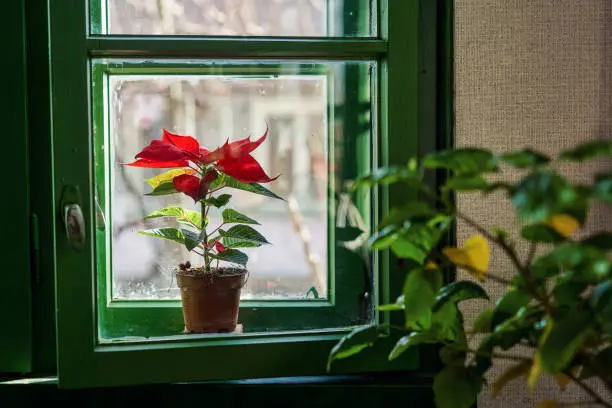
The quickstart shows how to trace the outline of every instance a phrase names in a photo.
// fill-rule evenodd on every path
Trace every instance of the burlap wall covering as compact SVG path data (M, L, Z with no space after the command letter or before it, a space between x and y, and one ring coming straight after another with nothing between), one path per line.
M528 146L550 154L579 142L599 137L612 137L612 0L456 0L456 145L461 146L476 145L488 147L496 152ZM556 398L563 401L584 401L583 393L573 386L562 394L550 378L542 377L535 392L530 396L524 381L511 383L500 398L493 399L485 392L479 399L479 407L533 407L539 400ZM462 197L459 202L461 209L487 225L505 226L516 235L517 229L511 209L502 194L485 199L478 195ZM560 169L562 173L576 179L589 180L593 172L612 169L612 163L600 161L587 166L568 166ZM612 208L599 207L592 210L589 229L612 228ZM508 277L511 266L497 249L492 255L491 270ZM465 311L466 317L473 318L486 303L471 304ZM501 295L503 288L494 283L486 283L495 300ZM460 242L474 232L460 224L458 238ZM505 364L497 364L491 374L495 378L504 368Z

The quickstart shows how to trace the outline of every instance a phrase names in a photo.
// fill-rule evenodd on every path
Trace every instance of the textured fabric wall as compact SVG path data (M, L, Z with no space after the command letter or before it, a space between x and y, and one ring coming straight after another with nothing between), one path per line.
M456 146L486 146L497 153L528 146L549 154L589 139L612 136L612 0L456 0ZM542 376L537 388L531 396L524 382L516 381L508 385L503 395L494 400L486 391L479 399L480 407L534 407L539 400L582 401L589 399L574 385L561 394L552 379ZM484 199L479 195L464 196L458 201L462 210L489 226L502 226L517 236L517 225L505 196L501 194ZM611 171L611 162L600 161L586 166L565 166L559 170L574 179L588 181L594 171ZM591 210L588 231L611 227L612 213L609 208L599 207ZM511 266L500 251L493 250L491 270L502 276L511 276ZM467 318L472 318L488 304L483 302L470 304L465 310ZM474 232L467 227L459 224L458 237L460 243ZM504 288L490 281L487 286L497 300ZM491 378L495 377L508 366L503 362L493 368ZM506 173L515 178L521 175Z

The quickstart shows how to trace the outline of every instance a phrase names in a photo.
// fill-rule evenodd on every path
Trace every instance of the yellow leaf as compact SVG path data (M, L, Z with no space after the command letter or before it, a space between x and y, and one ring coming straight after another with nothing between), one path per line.
M550 218L548 222L548 225L555 230L564 237L568 237L573 234L580 225L578 221L572 217L564 214L555 215Z
M531 366L531 361L523 361L509 368L500 375L495 381L492 385L492 395L495 399L501 392L505 385L509 382L521 376L525 376L529 373Z
M533 362L530 369L528 377L528 384L530 391L533 391L538 380L541 374L542 369L541 366L541 360L539 351L535 351L533 358Z
M552 400L544 400L539 402L536 408L559 408L560 406L556 401Z
M434 270L438 268L438 265L435 263L431 261L428 261L424 267L425 270Z
M169 181L178 176L185 174L190 175L195 174L196 170L189 168L183 168L179 169L173 169L165 172L153 177L146 180L153 189L157 188L160 184L164 182Z
M447 248L443 250L444 255L450 259L454 264L465 269L471 274L480 280L484 280L486 273L488 270L490 259L490 253L487 240L481 235L474 235L466 240L465 245L461 248Z

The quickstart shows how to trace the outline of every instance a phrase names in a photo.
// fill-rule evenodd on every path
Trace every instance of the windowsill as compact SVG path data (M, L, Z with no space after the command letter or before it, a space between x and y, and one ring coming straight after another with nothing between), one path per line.
M269 386L273 387L282 386L349 386L353 385L368 386L396 386L401 385L413 387L427 387L431 386L432 379L430 376L395 372L396 373L384 373L361 375L313 376L305 377L285 377L258 379L254 379L223 381L215 381L184 383L174 383L161 385L167 387L188 387L192 388L196 387L217 386ZM34 376L33 377L13 378L0 378L0 387L13 386L57 386L57 377L53 376L40 377Z

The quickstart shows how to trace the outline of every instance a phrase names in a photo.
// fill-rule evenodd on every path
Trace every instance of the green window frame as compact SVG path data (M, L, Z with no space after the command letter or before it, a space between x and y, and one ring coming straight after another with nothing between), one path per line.
M83 250L77 252L67 243L61 218L61 208L66 199L78 201L84 211L88 238L93 238L95 233L94 175L92 169L94 113L91 106L92 96L90 58L159 58L299 60L374 60L379 64L375 76L375 110L372 123L376 140L373 165L403 164L409 156L434 149L450 134L452 114L447 103L451 96L450 69L450 50L439 46L440 37L450 38L450 2L421 0L378 0L378 37L326 38L110 37L89 34L87 2L82 0L35 0L27 11L28 23L43 28L29 32L28 69L30 107L29 120L31 142L43 148L30 151L30 163L36 163L36 170L48 169L49 184L31 190L31 208L40 220L31 240L35 243L38 236L46 243L33 269L34 282L31 325L37 329L20 337L33 342L29 355L35 363L33 371L58 372L60 387L73 388L117 385L325 374L327 356L335 343L350 328L301 332L267 333L232 338L187 336L169 342L161 338L154 341L102 344L97 341L94 240L90 239ZM355 358L342 361L333 369L335 373L423 369L427 356L414 350L392 364L386 363L384 340L383 347L372 349ZM402 278L391 255L383 253L378 256L376 303L388 302L400 293ZM373 194L373 222L394 203L410 199L400 190L382 188ZM376 314L376 321L389 321L389 313ZM49 47L45 39L48 27Z
M300 330L323 328L340 328L365 324L371 313L363 308L362 301L363 294L371 291L364 275L367 270L361 257L335 244L335 235L342 232L340 228L328 228L327 237L328 243L327 277L329 297L320 299L303 299L243 300L240 307L240 321L249 332ZM108 212L107 205L111 192L103 190L110 180L109 169L105 168L106 155L109 151L110 127L109 118L105 117L103 102L109 100L109 79L111 75L156 75L194 75L202 77L209 75L228 75L234 78L269 78L283 75L289 67L291 75L310 76L325 76L328 96L333 96L334 75L327 61L315 64L292 61L290 66L283 66L281 61L265 62L259 59L254 61L229 61L210 63L147 61L102 60L93 63L92 76L93 126L96 189L99 211ZM179 300L113 300L109 280L108 257L104 256L109 246L113 227L96 228L98 319L103 330L103 338L110 342L140 339L157 336L169 336L182 332L182 317ZM360 169L356 165L370 162L370 152L363 147L370 144L369 128L363 138L365 143L355 143L352 147L361 160L343 160L342 175L354 178ZM361 92L370 93L370 65L348 65L344 70L354 84L368 86ZM328 133L333 134L334 117L333 100L327 101ZM360 105L347 107L353 114L355 124L359 118L370 114L369 110L362 112L358 111ZM329 226L337 225L333 205L328 209L327 222ZM334 181L331 177L327 202L333 202ZM358 204L365 209L369 207L368 196L363 196ZM334 157L334 143L328 142L328 157ZM363 211L367 223L368 211ZM370 167L362 165L362 172ZM107 212L105 219L111 218Z

